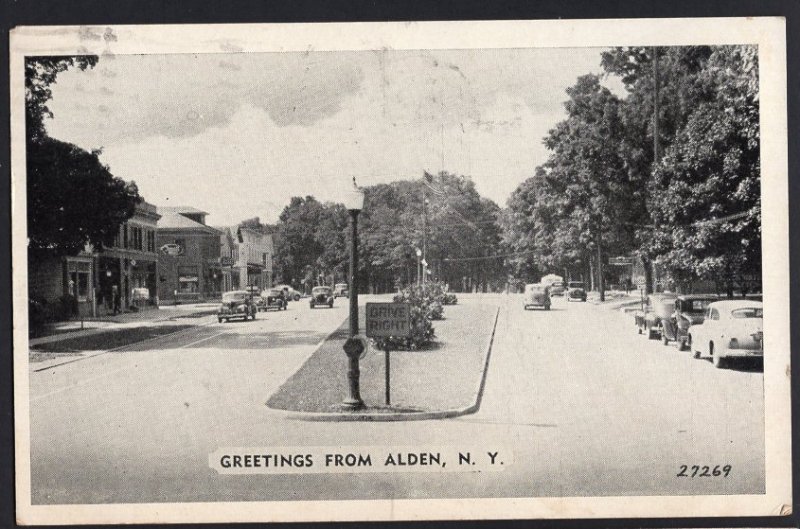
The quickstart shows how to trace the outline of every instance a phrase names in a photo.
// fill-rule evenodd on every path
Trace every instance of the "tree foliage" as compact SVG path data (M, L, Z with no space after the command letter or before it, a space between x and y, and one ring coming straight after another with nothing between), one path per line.
M527 254L510 260L514 273L540 274L545 267L583 267L598 243L614 254L633 252L647 260L657 260L676 283L688 283L697 279L714 279L730 292L735 284L741 289L761 271L758 75L757 52L754 46L685 47L653 48L637 47L615 48L602 54L602 65L608 74L619 76L628 91L626 97L620 100L601 87L593 76L583 76L567 92L567 119L558 124L544 141L552 155L512 195L502 216L503 242L509 250ZM658 143L661 155L656 163L654 143L655 85L655 57L658 61Z
M74 145L51 138L46 134L44 118L53 116L47 104L52 95L51 88L58 74L73 66L84 70L97 62L96 56L78 56L73 57L35 57L26 59L26 153L29 255L34 260L48 256L75 255L89 243L100 250L112 242L121 224L133 215L136 205L141 201L136 185L115 177L99 160L100 150L89 152Z

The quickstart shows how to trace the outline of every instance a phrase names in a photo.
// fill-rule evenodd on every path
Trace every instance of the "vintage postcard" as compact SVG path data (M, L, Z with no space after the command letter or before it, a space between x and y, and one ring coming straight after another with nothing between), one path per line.
M791 514L789 283L785 20L780 18L72 27L18 27L11 32L14 352L17 517L21 524L644 517L778 516Z

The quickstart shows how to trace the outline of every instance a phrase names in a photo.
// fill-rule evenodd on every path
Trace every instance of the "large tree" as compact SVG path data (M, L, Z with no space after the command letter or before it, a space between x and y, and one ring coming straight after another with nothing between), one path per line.
M744 292L757 285L761 272L760 150L757 49L752 46L723 46L715 49L697 80L707 92L716 94L711 100L701 102L691 113L654 171L654 192L651 199L651 209L655 225L654 248L676 282L689 282L696 279L712 280L731 296L735 288Z
M37 259L52 256L75 255L89 243L99 249L111 243L121 224L133 215L136 204L141 201L135 182L128 183L112 175L108 168L99 161L100 150L89 152L74 145L51 138L47 135L44 118L53 116L47 104L52 95L50 86L55 83L58 74L73 66L85 69L94 65L98 59L92 55L71 57L35 57L26 59L26 155L29 255L34 265Z

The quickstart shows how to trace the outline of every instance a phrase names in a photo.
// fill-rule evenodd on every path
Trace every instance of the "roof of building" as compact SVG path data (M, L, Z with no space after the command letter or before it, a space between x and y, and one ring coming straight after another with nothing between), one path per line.
M157 229L190 229L199 230L219 235L221 232L213 227L196 222L176 212L169 212L163 211L162 216L157 225Z
M193 207L189 206L158 206L159 213L166 213L170 212L175 213L201 214L205 215L209 215L209 213Z

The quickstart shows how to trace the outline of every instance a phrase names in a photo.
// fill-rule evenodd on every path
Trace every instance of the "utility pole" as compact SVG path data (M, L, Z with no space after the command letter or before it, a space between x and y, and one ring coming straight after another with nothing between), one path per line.
M653 104L654 109L653 114L653 151L654 155L653 164L654 169L659 162L660 158L659 108L659 92L660 86L658 56L658 47L652 47L654 83ZM653 285L653 264L649 257L643 261L645 277L645 284L646 294L652 294L654 290Z

